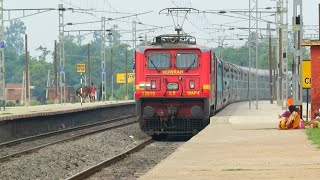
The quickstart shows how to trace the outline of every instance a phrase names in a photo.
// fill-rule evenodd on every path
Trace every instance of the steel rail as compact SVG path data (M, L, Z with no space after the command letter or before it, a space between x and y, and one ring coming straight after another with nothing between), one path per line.
M136 116L134 115L128 115L130 116L125 116L118 118L103 121L85 125L81 126L77 126L77 127L60 130L46 133L41 134L27 137L14 140L3 143L0 144L0 148L5 147L13 146L14 145L39 139L61 134L64 133L72 132L72 131L84 129L92 127L110 123L118 121L123 119L127 119Z
M67 178L67 180L81 180L89 177L94 174L111 165L114 164L119 161L124 159L125 158L129 155L135 153L139 151L148 145L154 142L155 141L151 139L153 138L150 138L136 146L125 152L115 156L110 159L107 160L100 163L85 170L71 177Z
M0 157L0 162L4 162L9 160L13 158L19 157L23 155L29 154L35 152L36 152L41 149L55 144L66 142L74 140L79 139L86 136L91 135L105 131L121 127L133 124L137 122L135 119L134 121L132 121L117 125L111 127L107 127L93 131L84 133L77 135L76 135L59 140L49 143L39 146L25 150L21 151L20 152L11 154L6 156ZM110 124L124 119L125 118L120 118L118 119L108 123L106 124Z

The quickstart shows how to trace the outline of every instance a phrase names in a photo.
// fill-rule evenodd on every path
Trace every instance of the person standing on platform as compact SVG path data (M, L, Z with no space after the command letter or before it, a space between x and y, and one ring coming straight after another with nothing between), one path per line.
M93 83L91 83L90 92L90 100L91 102L95 102L95 100L96 88Z

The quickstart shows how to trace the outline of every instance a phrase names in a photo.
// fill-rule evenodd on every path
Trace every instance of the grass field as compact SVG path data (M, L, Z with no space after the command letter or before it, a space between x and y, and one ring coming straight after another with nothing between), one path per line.
M312 129L307 129L305 130L307 135L308 135L308 138L314 142L315 145L316 143L317 148L319 148L320 150L320 128L310 128Z

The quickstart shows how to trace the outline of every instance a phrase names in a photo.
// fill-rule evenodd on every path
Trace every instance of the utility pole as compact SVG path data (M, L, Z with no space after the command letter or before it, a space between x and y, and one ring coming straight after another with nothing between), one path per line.
M148 45L147 38L147 34L145 34L145 41L144 45L147 46Z
M4 47L4 37L3 14L3 0L0 0L0 111L2 106L5 111L6 98L5 87L5 64Z
M64 46L64 13L65 9L63 6L63 4L59 4L59 48L60 66L60 103L66 103L66 93L65 95L66 88L66 84L65 69L65 65Z
M26 81L25 85L26 83L25 89L26 87L26 95L25 106L29 107L27 106L31 105L29 104L30 102L29 89L30 91L29 84L29 76L28 61L28 41L27 34L25 34L25 60L26 76Z
M278 91L279 93L279 98L278 105L282 106L283 104L283 63L282 52L283 54L282 49L282 29L280 26L279 30L278 35L279 33L279 39L278 37L279 44L278 42L279 46L278 54L279 58L278 56L279 62L279 87L278 85L279 89Z
M277 69L276 53L276 46L271 47L273 48L273 54L272 52L273 56L272 54L273 60L272 58L273 64L272 62L273 66L272 68L273 70L273 94L274 100L277 100L277 84L278 76L277 71L278 67Z
M25 93L25 71L23 71L22 78L22 85L21 90L22 88L21 97L21 103L23 103L24 102L26 98Z
M128 51L126 48L126 65L125 70L126 68L125 72L126 70L126 93L125 100L128 100Z
M277 4L277 8L276 6L277 11L276 15L277 33L277 45L276 49L277 67L278 76L277 81L277 88L278 86L277 93L277 104L280 106L282 106L283 102L282 93L282 84L283 77L282 64L282 25L283 17L282 12L281 1L280 0L275 4Z
M105 43L106 34L105 32L106 28L105 23L105 17L102 17L101 22L101 38L102 36L101 45L101 99L102 101L106 101L106 74L105 57L105 48L106 50Z
M50 83L51 79L50 76L50 68L48 71L47 77L47 81L46 94L46 101L49 97L49 89L50 85L51 81Z
M302 68L300 64L301 64L302 58L301 45L303 34L303 25L302 4L302 0L294 0L293 11L293 28L294 50L293 74L293 94L294 104L297 105L302 105L302 93L301 78L301 74Z
M218 41L219 45L218 45L220 50L219 51L219 56L222 60L226 60L224 58L224 42L226 38L226 37L219 36L219 43Z
M277 3L277 22L278 48L277 52L279 69L278 86L278 93L277 102L281 107L285 109L289 91L288 90L288 62L287 58L288 44L288 0L284 3L284 0L279 0Z
M258 66L258 45L259 41L258 40L258 36L259 32L258 31L259 27L258 16L258 0L249 0L249 96L249 109L251 109L251 103L252 99L251 94L255 91L253 90L254 86L255 85L250 82L253 80L253 76L251 76L251 71L253 60L255 60L255 68L254 66L252 67L256 69L256 77L255 82L256 80L255 87L256 109L258 109L259 85ZM252 33L253 33L252 29L255 29L255 33L254 42L253 40ZM255 20L253 24L252 25L252 20Z
M114 100L114 87L113 83L114 83L113 66L113 49L111 44L110 55L110 75L111 79L110 81L111 85L110 83L111 91L111 95L110 100Z
M88 44L88 75L89 87L91 84L91 64L90 49L90 44Z
M57 42L55 39L54 48L54 83L55 89L53 90L55 90L54 92L55 96L54 94L54 99L57 99L58 97L58 70L57 55Z
M288 0L286 0L285 4L284 1L282 7L283 15L285 18L283 24L283 32L282 36L283 40L282 48L283 54L282 53L283 63L283 72L285 76L284 75L283 82L283 88L284 94L283 98L284 98L283 102L284 102L282 107L285 109L287 106L287 100L289 96L289 94L292 94L289 91L289 83L288 64L288 22L289 24L288 17Z
M132 54L133 52L132 59L132 63L133 73L135 73L135 57L136 41L137 37L136 36L137 31L136 26L137 22L136 21L132 21L132 52L133 50ZM135 101L135 79L133 79L133 98Z
M273 67L272 60L272 38L271 34L270 23L268 23L267 26L268 33L269 39L269 74L270 90L270 103L273 104L273 83L272 68Z

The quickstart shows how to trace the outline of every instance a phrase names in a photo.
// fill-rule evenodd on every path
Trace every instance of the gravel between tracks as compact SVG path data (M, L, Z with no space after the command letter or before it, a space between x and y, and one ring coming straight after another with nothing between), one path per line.
M125 122L130 122L135 120L137 118L129 118L124 120L116 122L115 122L108 124L101 125L93 127L74 131L55 135L37 140L26 142L19 144L13 146L5 147L0 148L0 157L6 156L12 154L29 149L60 140L72 137L78 135L84 134L89 132L96 131L103 128L110 127L121 124Z
M95 180L101 179L116 180L127 180L136 179L144 174L149 170L159 163L159 162L167 157L185 142L155 142L140 151L113 165L104 169L100 172L96 174L88 179Z
M41 149L38 153L36 153L16 158L8 162L0 163L0 179L64 179L88 168L100 162L104 159L108 159L118 154L131 148L148 138L147 134L142 133L137 123L125 127L114 129L83 138L78 140L66 143L58 144Z

